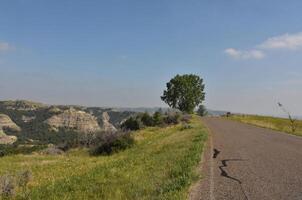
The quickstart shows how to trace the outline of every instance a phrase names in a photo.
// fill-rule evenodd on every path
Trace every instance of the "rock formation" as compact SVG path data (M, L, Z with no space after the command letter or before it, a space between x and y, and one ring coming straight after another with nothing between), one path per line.
M110 118L110 117L107 112L103 112L102 116L103 126L104 131L109 132L115 132L118 130L109 122Z
M0 130L6 129L10 129L10 130L18 132L19 131L21 131L21 128L10 119L10 117L4 114L0 114Z
M66 109L63 113L56 115L55 115L45 121L45 122L53 128L53 130L58 130L58 128L65 128L74 130L78 132L88 133L100 131L101 129L99 125L98 126L97 118L83 111L78 111L72 108L71 108L67 110Z
M48 111L49 112L55 114L61 113L61 109L55 106L51 106Z
M37 117L33 116L28 116L22 115L22 121L26 123L28 123L32 121Z
M0 144L10 144L14 143L17 139L17 137L15 136L8 136L4 133L4 129L10 129L10 130L18 132L21 131L20 127L15 124L10 118L9 116L2 114L0 114Z
M7 136L1 129L0 131L0 144L12 144L17 141L17 137L15 136Z
M14 101L1 101L1 105L2 104L8 109L12 110L27 111L33 111L38 109L47 107L47 106L41 103L34 102L25 100L18 100Z

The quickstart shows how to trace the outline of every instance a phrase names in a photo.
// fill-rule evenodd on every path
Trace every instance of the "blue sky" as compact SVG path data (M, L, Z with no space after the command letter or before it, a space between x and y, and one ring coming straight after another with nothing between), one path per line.
M76 104L100 106L127 106L131 107L148 106L164 106L159 97L165 87L165 83L176 74L193 73L203 76L206 86L206 106L212 109L219 109L239 112L277 115L282 113L277 106L278 100L296 115L302 115L302 56L302 30L301 15L302 1L253 0L203 1L155 0L151 1L137 0L84 1L76 0L69 1L55 0L50 1L28 0L2 0L0 6L0 99L27 99L55 104Z

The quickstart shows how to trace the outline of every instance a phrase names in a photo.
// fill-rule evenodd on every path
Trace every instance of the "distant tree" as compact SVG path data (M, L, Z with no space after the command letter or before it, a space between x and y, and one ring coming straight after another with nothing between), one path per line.
M190 74L187 74L183 75L177 75L166 84L167 89L163 91L163 94L160 98L171 107L176 108L183 112L189 113L193 113L194 109L200 104L204 101L205 97L203 79L196 75Z
M127 130L138 130L142 127L142 123L138 117L134 118L135 117L132 117L128 118L123 124L122 122L121 128Z
M202 105L199 105L197 112L198 115L203 116L207 115L207 111L204 105L200 104Z
M279 101L278 104L278 105L282 110L284 112L287 114L290 122L290 125L292 133L295 133L297 127L296 122L297 120L294 118L292 116L288 110L286 109L285 108Z
M146 112L142 114L141 118L141 122L146 126L153 126L154 124L153 118L149 115L150 114Z
M158 111L154 113L153 116L153 122L155 126L158 126L163 125L164 121L163 122L164 118L163 120L163 114L160 112Z

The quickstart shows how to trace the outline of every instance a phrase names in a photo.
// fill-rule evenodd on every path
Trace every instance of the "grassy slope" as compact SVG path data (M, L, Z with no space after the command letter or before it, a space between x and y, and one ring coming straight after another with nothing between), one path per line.
M292 133L291 131L290 122L288 119L282 118L270 117L266 116L246 115L233 115L230 119L236 120L241 122L250 124L262 127L284 132L291 134L302 136L302 121L300 120L296 122L297 124L297 129L295 133Z
M165 128L149 128L135 133L137 142L134 147L123 152L111 156L93 157L88 156L87 152L83 150L74 151L64 156L21 155L4 157L0 159L0 174L17 171L21 169L31 169L33 173L33 180L30 184L31 194L31 199L112 199L116 200L121 199L186 199L189 186L197 176L194 171L200 159L200 157L207 135L199 117L194 116L191 123L192 129L181 130L181 125Z

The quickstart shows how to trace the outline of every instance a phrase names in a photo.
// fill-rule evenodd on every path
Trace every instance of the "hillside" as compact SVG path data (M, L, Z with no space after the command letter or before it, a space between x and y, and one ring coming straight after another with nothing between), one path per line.
M131 148L119 153L109 156L101 156L97 157L89 156L85 149L79 150L72 150L65 155L51 156L34 154L30 155L15 155L4 157L0 159L0 175L8 173L17 173L21 170L31 170L33 179L29 183L29 188L28 199L112 199L116 200L123 199L172 199L186 199L190 185L196 178L195 170L200 160L204 143L207 137L206 130L203 126L200 118L195 115L189 124L186 128L181 124L164 128L153 127L134 132L135 138L135 145ZM19 198L23 192L17 194Z
M34 141L41 144L54 143L56 144L69 139L67 138L73 138L82 133L104 131L114 131L119 128L121 122L135 113L127 111L119 111L109 108L61 105L48 105L40 103L22 100L18 100L16 101L0 101L0 129L2 130L3 134L17 137L19 143L28 143L28 141ZM7 127L3 131L2 126ZM10 123L10 127L6 126Z
M95 132L102 130L97 121L97 118L90 114L83 111L76 110L73 108L69 108L71 109L66 110L59 114L55 115L54 115L45 121L52 129L53 130L57 132L60 128L66 128L71 129L75 131L84 133Z
M13 122L9 116L2 114L0 114L0 144L14 144L12 143L16 142L17 138L16 136L10 136L6 135L5 131L19 132L21 131L20 127Z

